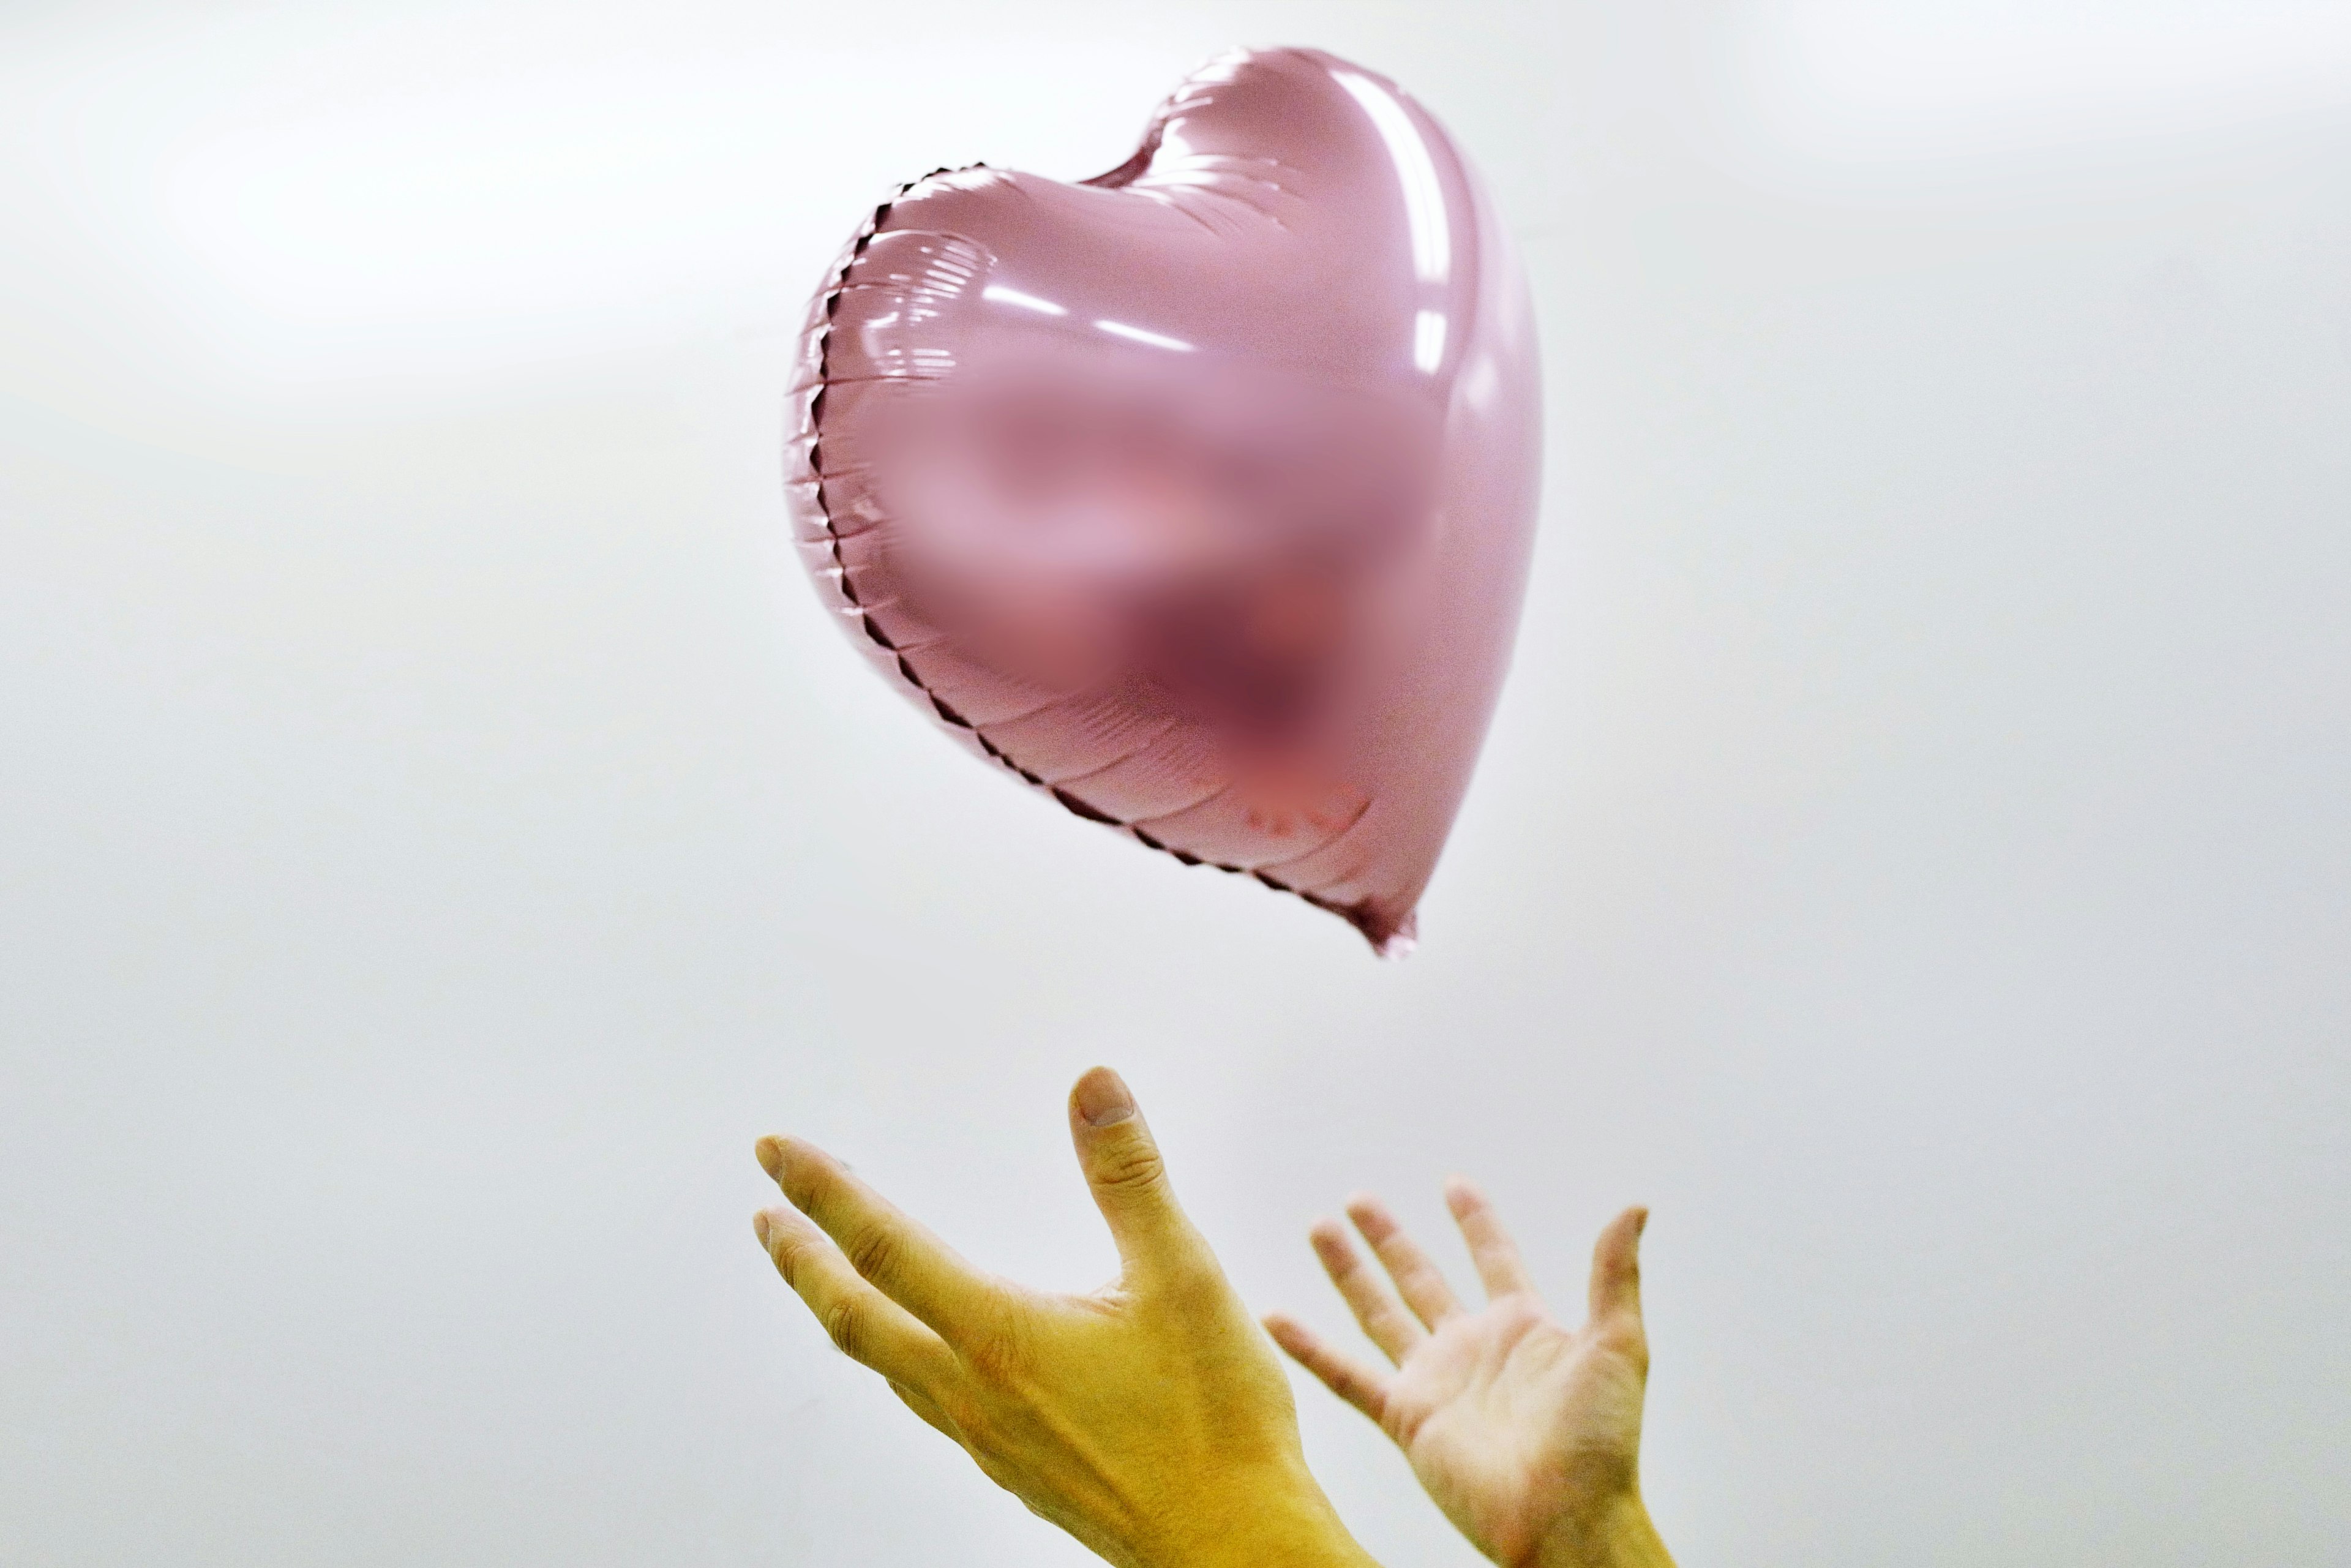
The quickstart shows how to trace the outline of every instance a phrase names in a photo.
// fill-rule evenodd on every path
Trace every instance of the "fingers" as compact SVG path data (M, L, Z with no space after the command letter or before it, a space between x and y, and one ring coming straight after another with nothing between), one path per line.
M754 1218L755 1231L777 1268L841 1352L898 1385L915 1389L931 1387L952 1367L953 1356L940 1338L856 1273L841 1252L808 1217L781 1208L759 1212Z
M1364 1333L1392 1362L1400 1363L1426 1335L1426 1331L1407 1312L1374 1272L1365 1265L1349 1239L1346 1229L1335 1220L1319 1221L1310 1231L1310 1239L1326 1273L1345 1301Z
M1455 1176L1446 1183L1445 1197L1468 1248L1474 1266L1490 1299L1520 1292L1532 1293L1534 1287L1517 1247L1482 1189L1464 1176Z
M1213 1264L1212 1255L1176 1202L1159 1150L1128 1088L1114 1071L1099 1066L1083 1074L1071 1092L1069 1113L1073 1143L1091 1191L1129 1272L1164 1273Z
M991 1289L987 1281L948 1248L822 1151L798 1140L763 1138L758 1145L759 1159L792 1204L831 1238L853 1271L935 1332L952 1338L957 1324L970 1320Z
M1635 1207L1624 1211L1604 1229L1595 1244L1590 1286L1590 1318L1594 1325L1616 1322L1637 1330L1641 1324L1638 1246L1648 1218L1646 1208Z
M1281 1313L1264 1318L1264 1326L1279 1346L1338 1396L1383 1427L1392 1375L1338 1351L1308 1328Z
M1406 1234L1384 1206L1371 1195L1358 1195L1348 1202L1347 1212L1382 1262L1404 1301L1422 1323L1433 1330L1447 1318L1462 1311L1438 1268Z

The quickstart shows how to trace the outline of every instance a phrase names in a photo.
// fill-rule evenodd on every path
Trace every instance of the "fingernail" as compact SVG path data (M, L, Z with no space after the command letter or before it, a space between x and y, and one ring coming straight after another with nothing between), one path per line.
M1640 1210L1635 1228L1635 1237L1636 1242L1644 1235L1650 1218L1649 1211L1645 1207Z
M764 1171L773 1179L779 1179L782 1161L782 1141L774 1135L760 1137L756 1145L756 1155Z
M1081 1116L1090 1126L1103 1127L1118 1124L1135 1115L1136 1107L1130 1092L1117 1073L1106 1068L1098 1068L1081 1079L1076 1089L1076 1103Z
M770 1222L768 1215L764 1211L755 1212L753 1223L756 1236L763 1247L768 1246Z

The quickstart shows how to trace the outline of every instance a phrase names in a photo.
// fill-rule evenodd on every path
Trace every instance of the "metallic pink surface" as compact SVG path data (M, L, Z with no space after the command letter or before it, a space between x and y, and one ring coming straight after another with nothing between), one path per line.
M1076 811L1185 861L1245 873L1349 919L1385 954L1409 946L1415 912L1465 791L1505 671L1522 596L1540 477L1539 376L1530 302L1513 252L1465 155L1429 115L1387 80L1315 50L1236 51L1195 73L1157 112L1134 159L1081 185L979 167L918 179L874 212L812 301L795 380L788 484L806 559L861 646L955 736Z

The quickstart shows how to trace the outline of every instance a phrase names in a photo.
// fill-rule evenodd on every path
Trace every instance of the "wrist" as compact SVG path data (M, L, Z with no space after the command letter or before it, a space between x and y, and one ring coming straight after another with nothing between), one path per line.
M1311 1477L1300 1477L1284 1485L1249 1487L1228 1510L1200 1511L1185 1541L1150 1560L1150 1568L1380 1568L1354 1540Z
M1543 1539L1534 1554L1517 1568L1673 1568L1673 1563L1637 1491L1630 1491L1596 1509L1561 1521Z

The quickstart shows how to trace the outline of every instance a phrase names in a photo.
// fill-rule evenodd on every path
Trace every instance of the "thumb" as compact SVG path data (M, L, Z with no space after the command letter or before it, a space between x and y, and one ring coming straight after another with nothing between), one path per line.
M1595 1245L1590 1287L1589 1312L1593 1323L1614 1320L1639 1330L1642 1317L1638 1250L1648 1218L1646 1207L1633 1207L1619 1215L1602 1233Z
M1105 1067L1095 1067L1080 1078L1070 1096L1070 1124L1080 1164L1128 1273L1166 1271L1195 1261L1205 1247L1176 1200L1160 1152L1131 1093L1118 1074Z

